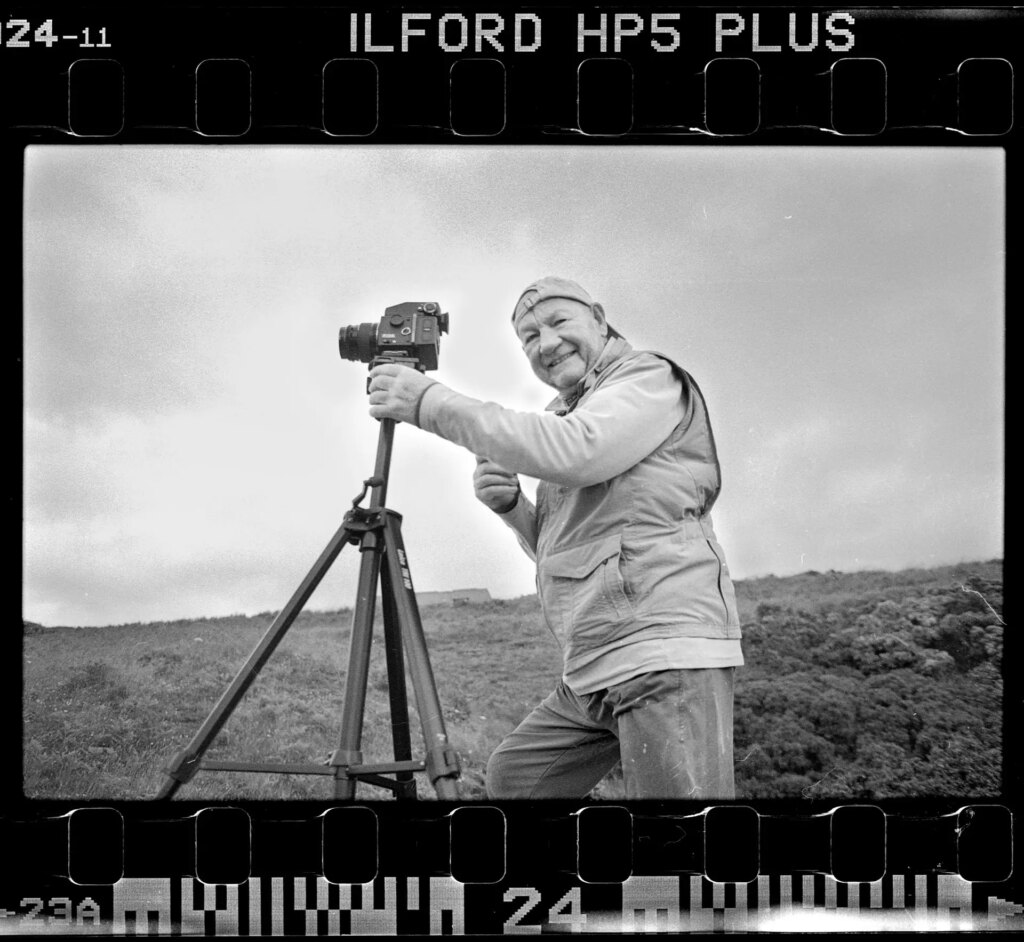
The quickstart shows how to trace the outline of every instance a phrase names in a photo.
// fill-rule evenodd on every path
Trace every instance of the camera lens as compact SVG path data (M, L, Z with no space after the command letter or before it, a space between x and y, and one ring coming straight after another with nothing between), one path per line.
M377 325L373 323L364 323L342 327L339 333L339 353L342 358L370 363L376 355L377 351L376 335L377 331Z

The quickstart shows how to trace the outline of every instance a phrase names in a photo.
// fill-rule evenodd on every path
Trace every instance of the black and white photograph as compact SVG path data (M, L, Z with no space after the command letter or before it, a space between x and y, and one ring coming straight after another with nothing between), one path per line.
M343 547L202 751L204 763L281 764L285 772L204 768L174 784L183 799L390 798L363 766L396 764L392 694L406 673L412 757L396 774L419 798L772 799L880 800L932 796L998 797L1002 782L1006 152L998 147L363 146L29 146L24 178L23 792L29 799L151 799L371 482L385 428L393 437L385 507L399 515L404 551L384 567L415 603L420 652L389 672L383 618L388 605L359 583L367 543ZM372 623L363 702L346 701L354 636L366 616ZM356 769L337 794L338 775L290 774L289 768Z

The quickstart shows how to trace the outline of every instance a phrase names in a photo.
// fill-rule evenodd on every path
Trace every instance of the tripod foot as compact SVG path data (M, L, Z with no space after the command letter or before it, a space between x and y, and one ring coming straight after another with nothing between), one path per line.
M157 796L160 799L173 797L180 786L189 782L200 768L200 755L194 751L186 750L178 754L168 769L164 770L167 777L167 781Z

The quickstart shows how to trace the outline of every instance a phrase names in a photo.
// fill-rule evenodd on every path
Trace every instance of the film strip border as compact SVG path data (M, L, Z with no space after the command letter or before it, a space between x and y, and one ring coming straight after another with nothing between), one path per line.
M5 103L8 127L35 137L91 140L383 142L399 139L488 141L746 139L793 131L825 143L923 135L990 140L1010 134L1014 127L1015 62L1020 55L1021 10L814 10L693 8L683 12L659 4L625 13L582 5L535 8L497 4L485 12L339 7L167 10L167 14L82 12L43 19L36 11L0 21L0 48L5 87L21 90Z
M0 931L219 934L400 934L525 933L577 931L634 932L867 929L871 931L976 929L1018 931L1024 927L1024 908L1010 879L1014 870L1013 813L1003 804L974 804L930 815L895 813L874 805L841 805L816 814L766 813L744 805L715 805L687 810L596 805L556 810L534 804L451 806L432 802L387 804L328 806L299 813L291 806L167 808L85 806L29 821L5 820L0 826L5 856L20 863L0 894Z
M695 9L495 4L482 13L455 6L445 13L394 7L81 10L6 14L0 25L0 78L6 127L16 141L96 143L680 143L733 142L1002 144L1015 137L1015 69L1021 50L1021 11L843 9L793 12L773 8ZM0 931L219 934L502 934L780 930L1021 930L1024 904L1013 867L1014 809L980 802L938 810L847 805L812 815L731 805L686 811L598 806L446 806L436 803L330 807L206 807L179 804L37 808L0 820L0 847L9 869L0 888Z

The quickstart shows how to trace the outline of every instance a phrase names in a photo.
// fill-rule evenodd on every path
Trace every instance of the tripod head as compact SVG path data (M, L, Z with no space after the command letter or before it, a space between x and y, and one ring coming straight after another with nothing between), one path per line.
M370 361L368 369L372 371L373 368L379 365L390 364L396 364L412 368L424 373L428 368L422 360L400 353L386 353L375 357ZM371 380L367 376L367 395L370 391L370 384Z

